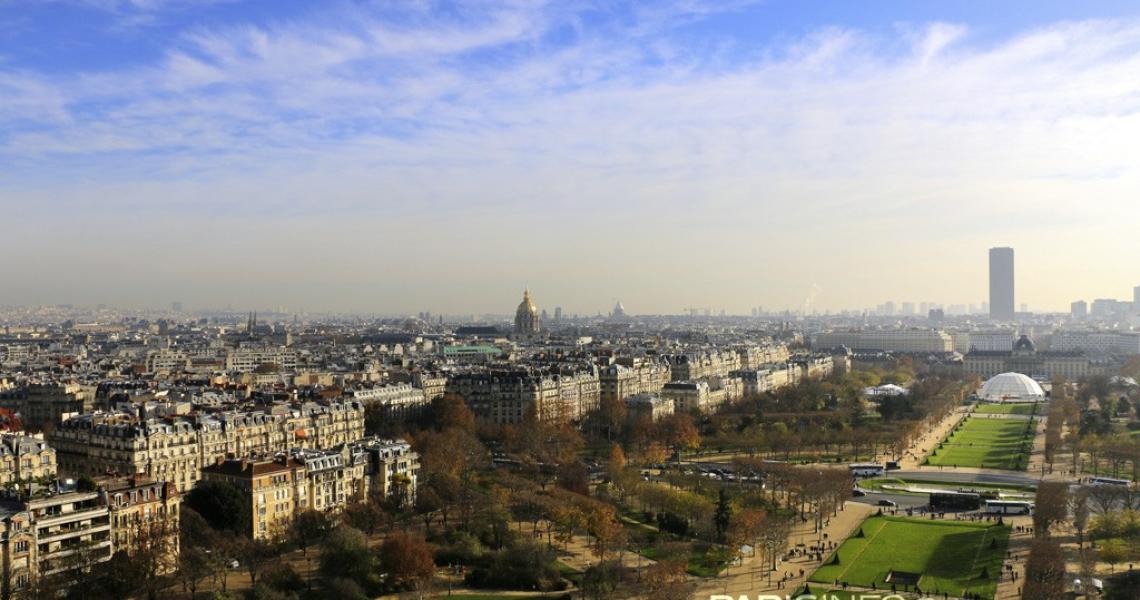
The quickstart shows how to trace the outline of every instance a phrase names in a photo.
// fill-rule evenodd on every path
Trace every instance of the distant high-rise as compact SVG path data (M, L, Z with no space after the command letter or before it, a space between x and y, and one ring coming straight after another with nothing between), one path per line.
M991 319L1009 321L1013 320L1015 316L1014 257L1014 249L1006 247L998 247L989 249L989 314Z
M183 303L179 301L176 301L171 303L171 310L174 312L183 312Z
M1079 300L1071 303L1071 317L1078 319L1085 319L1088 315L1088 303L1082 300Z
M1140 309L1140 286L1135 286L1133 291L1134 293L1133 300L1134 308Z
M555 307L554 317L555 321L561 321L562 319L562 307L560 306L556 306L558 307Z

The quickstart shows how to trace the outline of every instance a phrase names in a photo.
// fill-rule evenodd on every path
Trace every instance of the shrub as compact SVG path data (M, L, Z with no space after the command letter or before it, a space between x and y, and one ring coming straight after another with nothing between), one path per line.
M688 520L669 512L657 513L656 519L659 529L671 533L681 536L687 535L689 528L689 524Z
M326 591L329 592L329 597L336 598L340 600L368 600L368 596L365 594L363 589L353 580L344 578L337 578L331 580L326 583Z
M297 592L303 590L307 587L304 578L290 565L286 563L279 563L266 570L260 582L275 590L290 592Z
M476 537L466 532L457 532L459 535L449 535L450 544L439 548L435 553L434 560L436 564L442 566L450 564L475 565L485 563L486 552L484 547Z
M471 587L528 590L538 589L545 591L564 589L565 585L551 552L542 546L524 542L513 546L495 554L487 566L481 566L471 571L464 580Z

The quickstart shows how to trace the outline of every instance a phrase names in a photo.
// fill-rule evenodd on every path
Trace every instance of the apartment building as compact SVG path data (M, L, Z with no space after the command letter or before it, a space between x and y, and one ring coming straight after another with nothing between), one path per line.
M740 369L757 369L768 364L786 362L790 356L787 346L783 344L768 344L764 345L740 345L732 348L739 355L741 360Z
M295 448L327 449L364 438L364 409L357 401L331 401L324 403L307 402L294 405L274 405L266 411L233 411L209 414L167 416L160 418L147 417L145 409L135 413L113 412L96 412L77 416L61 423L49 436L49 442L55 448L60 471L68 475L102 476L111 473L122 475L142 475L150 478L174 483L180 492L185 493L200 479L201 469L220 458L285 452Z
M367 408L379 407L389 419L398 420L414 417L422 413L428 402L425 390L417 388L409 383L395 383L353 390L350 397L361 403Z
M814 336L812 346L818 349L829 349L843 346L854 350L914 353L946 353L954 350L954 339L944 331L932 329L890 329L888 330L836 331L819 333Z
M168 349L149 351L146 356L145 364L145 368L148 373L169 373L185 371L191 369L191 355L184 351Z
M338 512L349 503L364 501L368 495L367 459L363 452L353 452L352 445L345 445L338 449L328 450L297 449L292 452L292 460L304 466L304 482L305 492L302 497L308 498L311 508L324 512Z
M522 423L530 415L545 421L579 421L587 412L597 408L600 401L601 388L597 368L589 367L546 370L523 367L459 373L448 378L447 391L462 397L477 418L499 424Z
M56 453L44 440L42 435L35 436L12 433L0 434L0 486L5 488L20 482L41 481L54 478L57 470Z
M412 451L410 444L403 440L387 440L375 437L369 437L353 444L352 453L363 453L367 462L367 481L370 492L384 497L388 497L399 491L402 486L407 502L413 502L419 479L420 462L418 453Z
M65 583L72 579L70 573L93 564L109 560L113 553L110 513L97 491L66 491L33 498L0 501L0 550L3 566L3 598L14 597L38 578L53 578Z
M672 402L675 412L688 413L695 412L706 413L712 411L724 401L725 392L713 393L707 381L674 381L665 385L661 393L662 398Z
M732 371L742 369L741 355L733 351L719 351L714 350L664 356L670 367L672 381L693 381L710 377L721 376L726 376Z
M412 502L418 482L419 458L406 441L367 438L329 450L295 449L290 452L279 453L271 458L241 458L219 459L202 470L203 480L228 482L247 495L250 514L250 529L247 534L256 539L266 539L285 533L296 513L309 509L336 514L350 503L364 501L372 494L388 496L399 491L407 502Z
M95 408L96 386L76 383L33 383L0 393L0 407L19 414L26 425L39 428L59 422L67 415L89 412Z
M166 574L176 571L180 551L179 544L179 527L181 496L173 483L153 480L133 476L102 481L100 489L102 503L109 508L112 544L115 552L123 552L133 556L139 553L148 553L154 563L156 574Z
M285 534L296 512L308 509L311 505L305 480L305 466L284 453L272 459L253 460L248 458L234 459L220 459L201 470L203 480L229 483L244 493L248 501L245 508L249 511L250 530L246 532L252 539L271 539Z
M618 358L618 361L599 370L600 401L617 401L634 395L659 393L665 384L672 380L669 364L661 361L628 357Z
M1065 351L1070 352L1077 351L1094 354L1140 355L1140 332L1124 331L1084 331L1062 330L1054 333L1052 337L1051 349L1055 351Z
M635 422L643 420L658 421L674 413L675 407L672 399L664 398L659 395L650 393L638 393L624 399L627 410L626 417L628 421Z
M287 347L250 345L231 349L226 353L225 366L226 371L241 373L250 373L265 365L271 366L279 372L291 372L297 370L298 356L296 351Z
M425 403L429 404L437 398L442 397L446 391L447 377L441 373L433 373L419 371L412 373L412 382L413 386L422 390Z

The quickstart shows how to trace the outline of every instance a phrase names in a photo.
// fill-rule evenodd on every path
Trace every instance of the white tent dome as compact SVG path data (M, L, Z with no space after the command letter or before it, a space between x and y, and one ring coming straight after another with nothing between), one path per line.
M983 385L980 396L983 401L994 402L1033 402L1043 400L1044 392L1040 385L1033 379L1023 374L1010 372L997 375L990 379Z

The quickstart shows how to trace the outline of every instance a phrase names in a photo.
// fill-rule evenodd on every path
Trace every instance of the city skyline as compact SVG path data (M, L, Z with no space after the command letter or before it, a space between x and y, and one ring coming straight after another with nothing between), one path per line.
M791 3L666 3L602 9L542 2L493 6L426 3L380 10L366 4L336 3L318 10L297 4L112 2L0 4L0 87L7 101L0 117L0 188L7 232L0 247L8 257L2 304L100 303L160 307L176 298L191 306L296 306L331 312L505 312L528 283L540 306L606 313L618 298L639 314L678 314L692 305L748 315L750 308L856 310L890 300L970 305L986 297L985 248L1010 245L1018 250L1018 299L1037 310L1065 311L1076 298L1124 298L1140 276L1131 260L1140 247L1129 228L1140 183L1132 142L1140 131L1139 85L1131 75L1140 65L1140 20L1124 2L1085 7L1039 2L992 14L981 3L858 11L835 3L804 10ZM66 39L50 49L34 39Z

